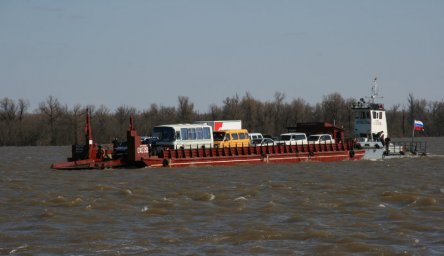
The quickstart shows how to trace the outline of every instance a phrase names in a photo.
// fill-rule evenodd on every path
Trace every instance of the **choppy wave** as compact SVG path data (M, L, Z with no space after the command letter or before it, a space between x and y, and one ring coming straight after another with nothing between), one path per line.
M50 161L70 155L70 147L62 148L41 147L0 149L3 154L0 163L0 185L3 193L0 199L0 255L141 255L145 254L164 255L228 255L234 254L291 255L341 255L345 254L384 255L444 255L444 200L444 157L432 157L327 163L317 163L250 165L227 167L208 167L173 169L137 169L70 171L66 172L49 170ZM30 155L27 161L22 161L21 154Z

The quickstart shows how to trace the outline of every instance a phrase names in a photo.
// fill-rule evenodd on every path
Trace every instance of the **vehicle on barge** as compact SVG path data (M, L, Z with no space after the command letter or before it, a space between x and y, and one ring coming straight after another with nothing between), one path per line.
M127 153L123 155L118 155L114 154L112 146L103 145L99 145L93 141L92 131L90 121L90 115L88 112L86 116L85 138L86 142L85 145L72 145L72 156L65 162L52 164L51 168L60 170L81 169L95 169L141 167L169 167L229 165L242 164L290 163L311 161L324 162L351 160L359 160L363 158L365 150L356 148L353 140L340 140L336 143L313 144L307 143L287 145L288 144L279 145L275 144L257 145L232 146L224 147L196 147L192 146L186 147L166 148L153 154L150 150L149 145L143 144L135 128L133 118L130 118L130 124L127 134ZM183 127L175 127L182 129Z

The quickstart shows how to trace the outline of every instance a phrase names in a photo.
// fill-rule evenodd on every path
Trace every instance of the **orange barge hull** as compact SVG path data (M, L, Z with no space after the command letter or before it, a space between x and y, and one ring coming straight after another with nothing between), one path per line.
M360 160L363 158L365 151L342 146L337 144L318 145L278 146L246 147L214 149L189 149L167 150L163 152L158 156L153 156L141 159L147 167L173 167L196 166L230 165L245 164L287 163L295 163L312 161L319 162L330 162L352 160Z

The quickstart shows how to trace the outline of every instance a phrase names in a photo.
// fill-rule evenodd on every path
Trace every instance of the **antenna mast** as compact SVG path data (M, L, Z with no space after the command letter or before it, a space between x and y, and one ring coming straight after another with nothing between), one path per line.
M371 96L367 98L371 99L370 100L370 103L375 103L375 99L378 98L383 98L378 95L379 92L377 84L377 78L376 75L373 82L373 86L371 88Z

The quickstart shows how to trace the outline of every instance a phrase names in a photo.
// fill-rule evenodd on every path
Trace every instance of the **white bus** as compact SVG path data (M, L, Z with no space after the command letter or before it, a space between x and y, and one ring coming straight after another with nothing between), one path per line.
M213 135L211 126L204 124L172 124L168 125L162 125L154 127L152 131L152 136L159 138L156 142L156 147L175 149L183 148L187 149L192 148L196 148L205 147L210 148L214 147Z

